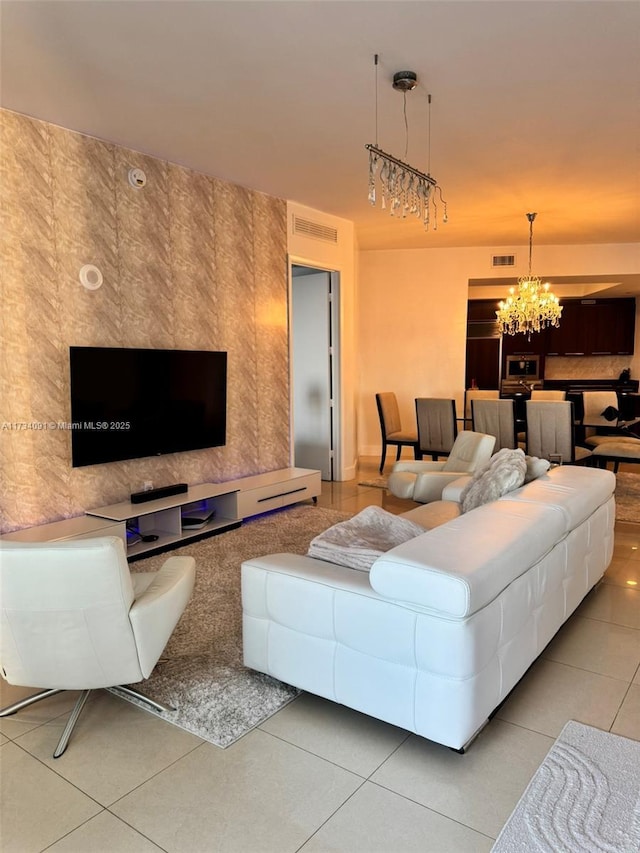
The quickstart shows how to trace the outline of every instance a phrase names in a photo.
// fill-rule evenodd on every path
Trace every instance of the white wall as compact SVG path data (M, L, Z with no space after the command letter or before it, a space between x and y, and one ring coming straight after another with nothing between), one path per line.
M287 205L288 239L288 249L290 262L340 272L340 362L339 366L340 380L340 418L339 433L340 451L334 471L334 477L338 480L353 479L356 475L357 452L356 441L356 343L357 339L356 320L356 243L353 223L289 201ZM294 215L337 229L337 242L333 243L293 233L293 219Z
M380 455L380 430L375 404L375 392L393 390L397 393L403 424L415 426L414 399L418 396L446 396L455 398L458 411L462 412L466 335L466 317L469 279L499 277L500 273L490 268L491 254L516 254L520 266L502 273L504 277L524 274L528 261L528 246L454 249L433 249L360 252L359 257L357 298L358 354L358 451L360 455ZM544 246L534 249L535 268L553 281L553 276L596 275L627 275L640 273L640 246L635 244L580 246ZM640 376L640 321L638 317L636 325L636 351L631 364L633 379ZM486 289L473 287L474 295L491 298L494 294L477 293Z

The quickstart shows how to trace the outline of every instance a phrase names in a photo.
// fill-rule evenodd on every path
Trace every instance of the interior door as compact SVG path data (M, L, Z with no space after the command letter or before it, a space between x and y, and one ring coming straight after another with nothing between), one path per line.
M320 470L323 480L333 480L332 376L333 372L331 289L331 274L326 271L294 266L292 273L292 372L294 460L295 466Z

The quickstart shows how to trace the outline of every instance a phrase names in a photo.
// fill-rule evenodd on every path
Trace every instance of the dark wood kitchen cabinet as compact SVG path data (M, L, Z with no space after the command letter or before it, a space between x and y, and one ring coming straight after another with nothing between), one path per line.
M635 329L635 298L624 299L593 299L561 300L563 310L559 327L546 330L546 355L622 355L633 354Z
M586 329L583 320L583 310L580 301L562 300L562 310L559 328L548 328L545 333L545 347L547 355L587 355Z

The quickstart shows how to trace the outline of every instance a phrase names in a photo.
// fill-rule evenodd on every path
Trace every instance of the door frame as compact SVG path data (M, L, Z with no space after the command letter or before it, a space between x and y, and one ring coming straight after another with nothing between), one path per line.
M293 302L292 298L293 276L293 266L302 266L321 272L329 273L331 295L329 316L330 332L330 367L329 376L331 391L330 411L331 453L331 481L336 480L336 475L342 471L341 424L341 375L340 352L341 331L340 318L340 271L309 259L289 254L287 259L288 267L288 339L289 361L289 384L290 464L294 462L293 372L292 339L292 320Z

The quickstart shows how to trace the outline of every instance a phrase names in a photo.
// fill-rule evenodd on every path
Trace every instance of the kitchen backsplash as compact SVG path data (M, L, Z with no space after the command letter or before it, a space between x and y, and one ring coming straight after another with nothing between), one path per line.
M577 357L559 356L547 356L545 360L544 379L617 379L623 370L631 367L632 356L581 356ZM630 378L639 378L633 376L633 370Z

